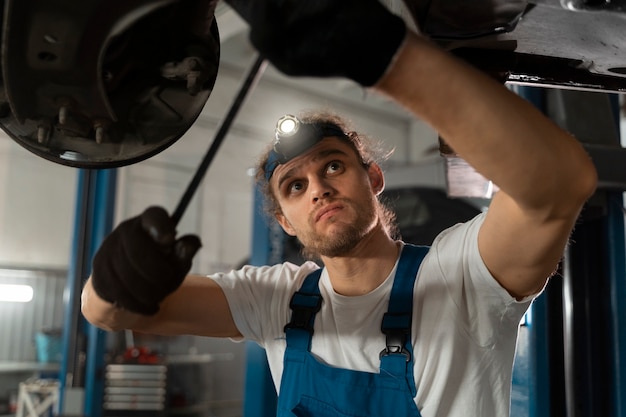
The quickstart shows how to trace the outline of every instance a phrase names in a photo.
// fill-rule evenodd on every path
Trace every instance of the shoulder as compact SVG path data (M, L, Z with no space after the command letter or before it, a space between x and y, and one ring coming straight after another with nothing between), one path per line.
M450 245L468 244L473 244L477 245L478 233L485 219L487 212L482 212L466 222L456 224L440 232L433 242L432 247L440 249Z
M457 268L468 262L478 266L481 274L488 273L486 267L482 267L483 263L478 248L478 234L487 213L481 213L466 222L455 224L440 232L435 238L429 248L424 261L425 264L435 268L445 270L452 267Z
M300 265L289 262L285 262L272 265L265 265L259 266L249 265L245 265L239 269L235 269L228 272L211 275L217 279L224 277L234 279L244 279L272 277L283 277L292 278L303 274L307 275L314 270L319 269L318 265L311 261L307 261Z
M295 291L299 285L303 282L307 275L320 268L313 262L308 261L300 265L286 262L270 266L257 266L247 265L239 269L217 274L211 276L222 288L226 292L239 291L243 288L248 288L252 291L259 292L266 292L270 293L280 289L280 293Z
M306 262L300 266L290 263L283 263L270 266L245 266L240 269L211 276L222 289L228 303L229 308L236 326L240 333L245 339L255 341L263 346L284 335L283 328L289 318L289 303L294 292L298 290L307 275L320 267L312 262Z
M488 213L484 212L464 223L460 223L445 230L436 237L424 262L418 281L422 284L419 288L429 288L436 287L446 294L456 307L462 310L464 315L469 314L469 318L482 314L477 310L482 310L486 314L494 313L498 315L506 311L512 313L514 317L512 321L518 321L533 297L517 300L496 280L484 261L479 250L478 239L479 232Z

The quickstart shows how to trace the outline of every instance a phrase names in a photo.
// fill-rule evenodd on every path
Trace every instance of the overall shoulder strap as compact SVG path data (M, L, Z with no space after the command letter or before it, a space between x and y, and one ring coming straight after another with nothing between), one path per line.
M402 313L407 311L412 312L413 296L413 289L416 276L422 261L430 248L426 246L420 246L409 244L405 244L401 254L392 289L389 303L388 312L393 313Z
M411 341L411 333L413 302L413 290L417 273L421 264L430 247L405 244L399 262L390 296L388 310L383 317L380 330L386 335L386 347L380 352L381 368L395 374L405 374L415 396L416 391L413 378L413 349Z
M310 348L314 322L316 313L321 309L322 299L319 289L319 280L321 276L322 269L320 268L310 273L305 279L301 287L292 297L290 303L290 307L292 314L290 322L285 325L284 330L286 334L287 344L288 348L295 348L308 351Z

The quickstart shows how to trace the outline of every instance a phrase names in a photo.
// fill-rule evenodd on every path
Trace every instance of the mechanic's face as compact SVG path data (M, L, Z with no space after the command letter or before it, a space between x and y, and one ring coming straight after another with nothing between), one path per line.
M355 152L347 143L333 137L325 139L303 154L277 167L272 178L272 187L282 211L276 216L283 229L289 234L297 237L308 250L327 257L339 256L348 252L365 236L373 229L377 222L377 195L385 188L382 172L377 164L371 164L369 168L364 168Z

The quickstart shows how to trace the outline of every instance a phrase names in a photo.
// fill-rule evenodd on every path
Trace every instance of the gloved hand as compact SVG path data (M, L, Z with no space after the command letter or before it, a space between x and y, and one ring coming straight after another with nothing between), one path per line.
M99 297L129 311L146 315L152 315L158 312L160 302L168 295L178 288L191 268L193 257L201 246L200 239L194 235L186 235L176 240L175 224L163 208L154 206L145 210L141 215L122 222L105 239L95 256L93 261L92 282L93 287Z
M403 19L393 14L377 0L252 0L250 15L250 39L255 48L283 73L293 76L315 76L319 77L340 76L347 77L366 87L374 85L384 74L406 36L406 26Z

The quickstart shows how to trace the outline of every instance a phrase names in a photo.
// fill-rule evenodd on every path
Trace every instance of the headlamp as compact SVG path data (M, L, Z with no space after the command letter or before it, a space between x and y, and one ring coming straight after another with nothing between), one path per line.
M300 127L300 122L298 118L292 115L288 114L281 117L277 122L275 130L275 142L280 142L281 138L288 137L292 136L297 133Z
M283 164L311 148L326 137L335 136L342 138L348 138L347 134L335 124L331 123L306 123L301 121L294 115L287 114L281 117L277 122L275 130L275 137L273 149L270 153L265 168L265 177L268 183L278 165Z

